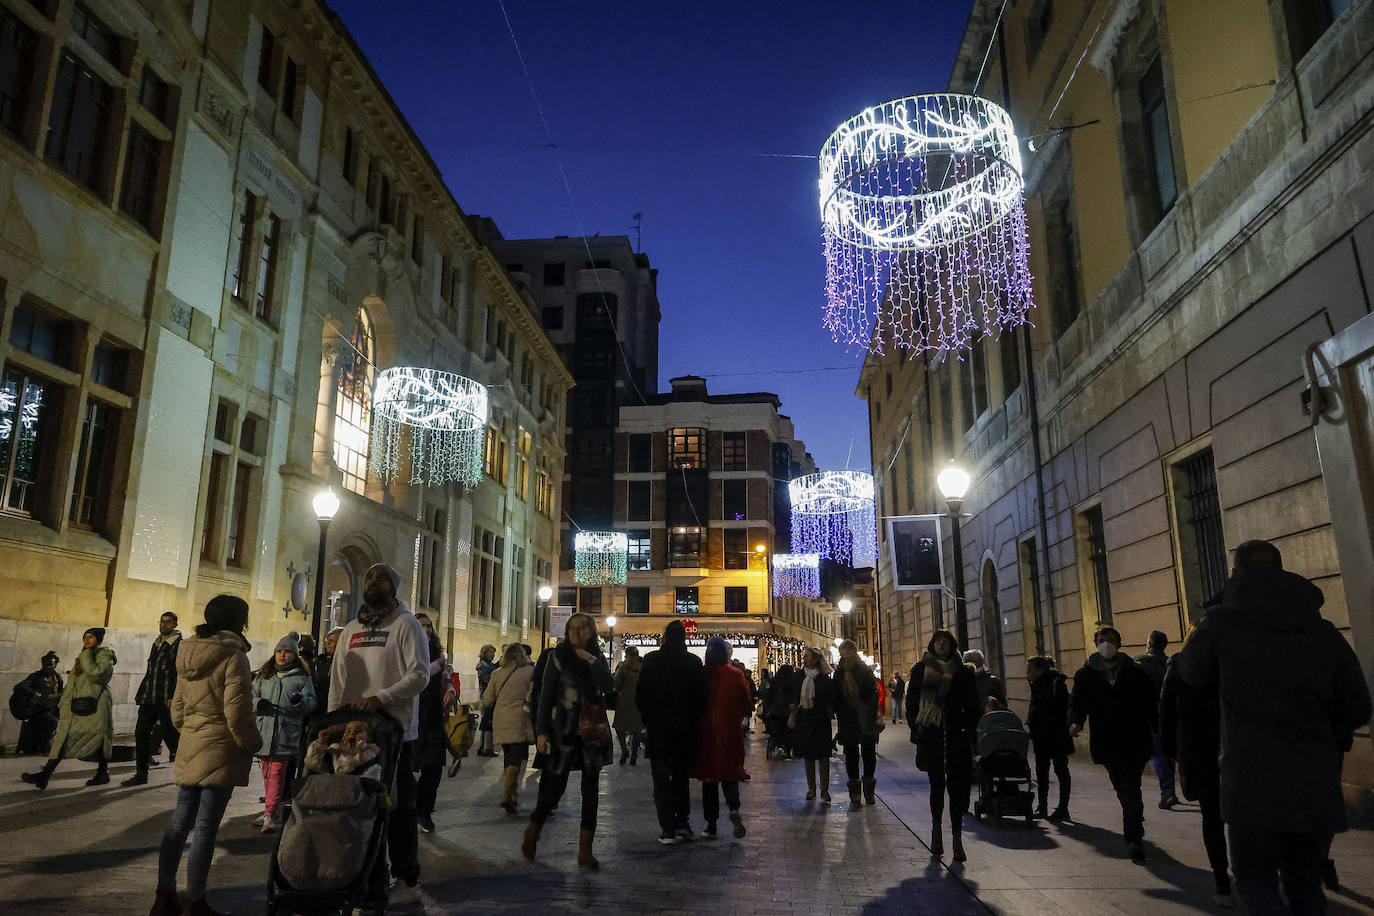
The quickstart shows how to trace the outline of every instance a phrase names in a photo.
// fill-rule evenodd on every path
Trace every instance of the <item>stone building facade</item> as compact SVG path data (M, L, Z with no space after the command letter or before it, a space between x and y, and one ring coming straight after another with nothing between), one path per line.
M331 484L344 502L331 528L324 582L335 621L355 611L361 573L373 561L391 562L404 576L402 597L434 614L460 670L470 670L478 645L525 631L537 583L554 581L563 450L561 413L571 379L524 297L475 235L435 168L337 17L321 3L2 0L0 10L0 266L4 503L0 510L0 687L17 680L51 647L71 662L85 626L105 626L121 660L112 689L123 729L159 614L175 610L188 632L208 597L226 591L252 605L250 638L262 653L286 629L310 630L309 611L290 607L293 578L309 569L312 591L319 534L310 499ZM457 372L490 386L493 408L487 476L473 493L384 483L367 471L371 384L380 370L402 364ZM0 718L0 740L12 740L16 723Z
M1316 581L1327 597L1323 614L1346 632L1369 673L1374 673L1374 626L1365 579L1342 575L1369 538L1347 494L1369 447L1336 414L1311 415L1314 384L1349 393L1361 348L1343 335L1374 309L1366 278L1374 258L1374 2L1193 3L1188 0L1040 0L1012 6L998 24L999 2L977 0L951 78L951 91L977 92L1006 106L1031 145L1024 152L1036 310L1033 326L937 364L904 352L867 358L857 393L868 400L875 472L884 516L944 512L934 475L952 459L972 474L963 527L964 583L971 641L1007 679L1013 699L1025 701L1024 658L1039 651L1054 654L1069 673L1082 662L1092 629L1111 621L1136 653L1156 628L1177 644L1230 571L1229 549L1252 537L1276 542L1289 568ZM952 623L952 602L938 593L895 592L886 555L878 571L885 659L890 667L911 665L935 624ZM1346 762L1347 797L1368 815L1374 784L1374 748L1365 732Z

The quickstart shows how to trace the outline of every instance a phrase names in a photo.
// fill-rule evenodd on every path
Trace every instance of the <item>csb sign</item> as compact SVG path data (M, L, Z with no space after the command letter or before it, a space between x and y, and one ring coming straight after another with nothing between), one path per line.
M697 632L697 622L692 618L687 618L682 621L687 635L688 637L695 636Z

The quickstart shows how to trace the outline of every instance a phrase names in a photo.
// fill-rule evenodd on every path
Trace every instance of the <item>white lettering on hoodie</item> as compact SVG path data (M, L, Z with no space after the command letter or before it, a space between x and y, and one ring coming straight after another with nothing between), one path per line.
M408 741L418 737L418 698L429 681L429 656L428 641L422 627L404 602L398 602L396 608L373 628L367 628L357 619L346 624L340 636L332 664L328 707L330 711L346 705L355 705L367 696L376 696L385 710L396 718L406 730Z

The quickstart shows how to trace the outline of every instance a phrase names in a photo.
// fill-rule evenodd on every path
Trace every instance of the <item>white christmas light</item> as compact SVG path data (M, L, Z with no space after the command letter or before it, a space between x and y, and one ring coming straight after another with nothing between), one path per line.
M780 597L820 598L819 554L773 554L773 596Z
M373 436L369 459L372 470L389 483L400 468L401 440L408 437L412 483L436 486L451 480L472 488L482 479L481 448L489 410L487 390L482 384L452 373L427 368L397 367L382 371L375 382L372 402L373 416Z
M792 553L815 553L855 568L873 567L876 563L877 537L873 476L867 473L856 471L831 471L799 477L789 483L792 518Z
M836 340L881 352L886 344L939 351L962 351L974 336L993 335L1023 322L1031 305L1020 151L1011 118L1005 110L981 97L955 94L933 94L898 99L865 110L838 127L821 149L819 195L827 261L827 303L825 323Z
M574 539L575 558L574 581L579 585L623 585L627 583L628 563L628 539L626 533L610 531L578 531Z

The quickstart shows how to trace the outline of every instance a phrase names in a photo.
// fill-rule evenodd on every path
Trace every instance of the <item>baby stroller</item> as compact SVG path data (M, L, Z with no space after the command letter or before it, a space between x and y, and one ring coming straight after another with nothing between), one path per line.
M462 704L458 711L445 720L445 726L447 748L452 761L447 772L449 777L455 776L460 768L463 760L468 754L473 743L478 729L479 717L468 704Z
M999 827L1004 815L1023 816L1028 824L1033 820L1033 793L1031 789L1031 776L1027 757L1029 736L1021 720L1008 709L987 712L978 723L976 734L975 764L980 794L973 810L978 819L990 814Z
M365 711L344 707L313 719L306 730L307 743L323 730L360 723L366 726L368 741L378 748L375 756L369 752L358 772L377 774L378 778L307 770L294 786L291 813L281 832L269 866L266 914L346 914L356 908L385 913L389 884L386 843L390 807L389 787L393 786L405 732L395 718L381 710ZM323 769L330 769L330 757L326 756Z

